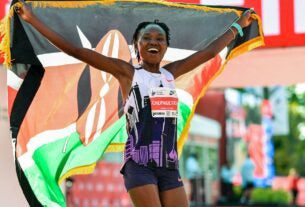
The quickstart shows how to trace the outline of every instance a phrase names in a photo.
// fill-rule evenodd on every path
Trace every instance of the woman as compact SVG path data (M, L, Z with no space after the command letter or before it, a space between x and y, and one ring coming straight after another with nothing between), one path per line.
M43 23L33 14L28 6L23 2L23 7L15 9L20 17L31 25L62 51L100 70L110 73L119 81L121 90L124 100L126 100L125 109L128 123L127 127L128 135L125 151L125 163L122 172L127 190L133 202L136 207L184 207L188 206L187 198L179 175L178 166L176 125L177 121L177 98L174 84L174 80L212 58L231 42L242 29L251 23L250 11L246 13L224 34L207 47L182 60L170 63L160 69L160 64L169 45L169 29L165 24L157 21L151 22L144 22L138 25L133 37L133 42L140 65L136 67L127 62L117 59L107 57L89 49L78 48L70 43Z

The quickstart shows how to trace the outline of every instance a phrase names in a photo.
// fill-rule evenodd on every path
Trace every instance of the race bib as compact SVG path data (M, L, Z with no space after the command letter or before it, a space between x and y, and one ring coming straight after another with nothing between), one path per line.
M166 88L162 87L158 87L156 88L152 88L149 93L151 108L152 117L158 118L163 117L169 117L176 118L178 115L178 98L175 89Z

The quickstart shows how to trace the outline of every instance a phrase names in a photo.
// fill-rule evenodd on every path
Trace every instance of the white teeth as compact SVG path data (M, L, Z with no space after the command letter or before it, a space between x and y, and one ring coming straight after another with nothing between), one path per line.
M159 52L159 50L155 48L149 48L148 51L151 52Z

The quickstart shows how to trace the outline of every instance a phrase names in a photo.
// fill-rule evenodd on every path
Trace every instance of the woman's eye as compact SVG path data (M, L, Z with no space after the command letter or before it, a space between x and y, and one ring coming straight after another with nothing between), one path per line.
M157 37L155 38L147 36L143 36L142 39L142 41L148 41L146 42L152 41L156 41L161 43L165 42L165 38L163 37Z
M144 35L143 40L147 40L146 41L151 39L149 37L145 37Z

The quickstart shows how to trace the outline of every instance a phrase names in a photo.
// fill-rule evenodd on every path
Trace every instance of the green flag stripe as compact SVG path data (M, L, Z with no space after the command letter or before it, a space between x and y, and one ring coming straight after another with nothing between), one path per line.
M34 192L43 205L52 206L56 206L52 201L56 202L61 206L66 206L64 197L58 185L59 179L71 170L83 165L87 167L88 163L96 163L104 153L108 145L113 142L124 144L126 140L126 120L124 116L112 126L104 132L98 138L85 147L81 142L77 132L72 133L69 137L63 138L51 143L46 144L37 149L33 154L33 159L36 164L26 169L25 174L30 182ZM178 128L177 133L179 138L188 117L191 112L189 106L179 101L179 107Z

